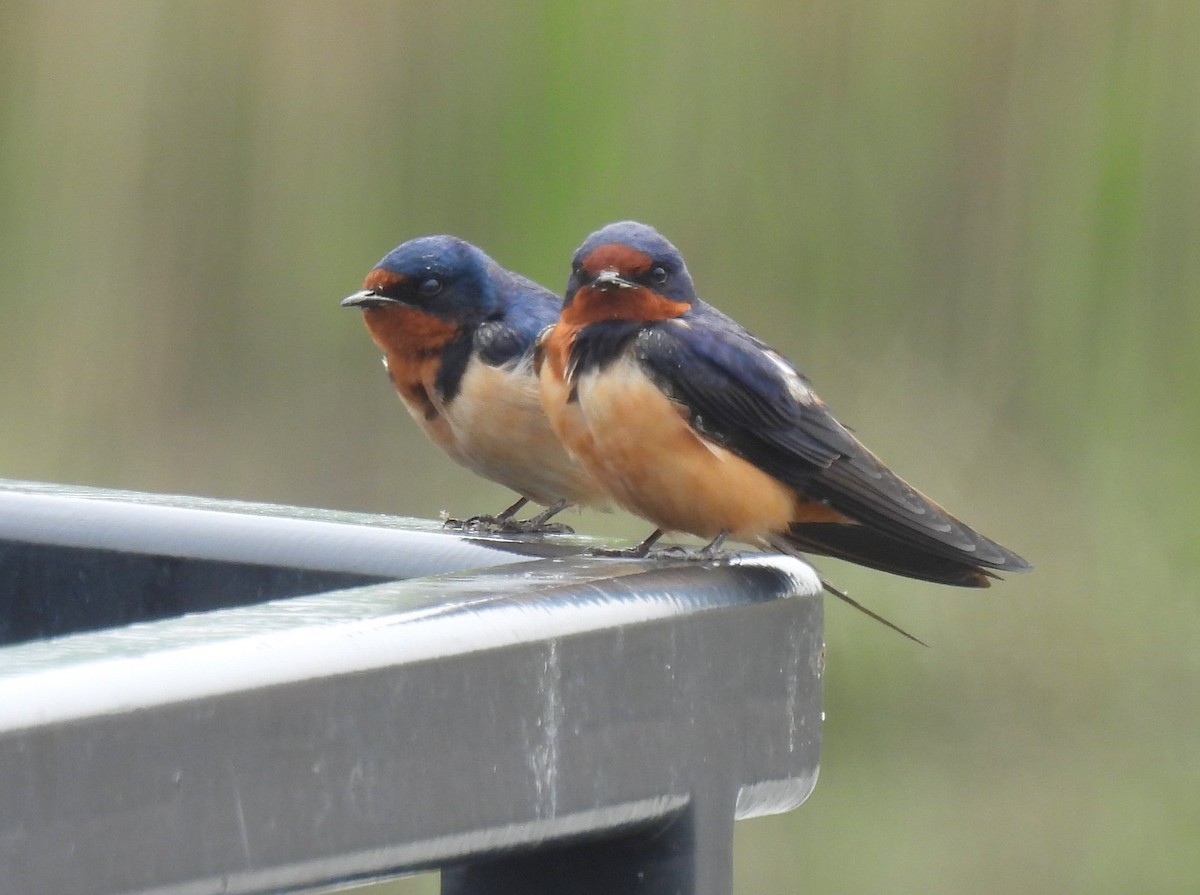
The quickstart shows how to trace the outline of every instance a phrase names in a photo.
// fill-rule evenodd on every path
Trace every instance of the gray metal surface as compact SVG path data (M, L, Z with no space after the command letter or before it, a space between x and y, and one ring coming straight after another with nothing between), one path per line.
M715 564L544 557L471 573L450 573L217 610L18 644L0 649L0 890L31 895L134 892L195 893L279 891L389 875L403 869L446 865L446 893L529 891L527 854L559 854L624 830L670 846L671 888L644 885L640 891L729 892L733 818L793 809L814 787L819 758L822 637L820 585L810 567L794 559L755 555Z
M119 551L403 578L519 561L529 554L578 552L579 547L548 548L536 538L463 536L444 530L440 524L424 520L182 496L156 495L0 479L0 540Z
M168 496L0 480L0 645L135 622L403 578L525 561L531 556L576 555L585 544L580 538L462 535L430 521L178 496Z

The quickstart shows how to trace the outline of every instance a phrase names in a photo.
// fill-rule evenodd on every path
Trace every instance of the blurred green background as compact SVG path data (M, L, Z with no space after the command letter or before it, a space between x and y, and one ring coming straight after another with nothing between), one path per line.
M924 651L836 603L828 606L827 722L821 782L802 810L738 825L738 893L1194 892L1200 880L1200 632L1195 473L1200 441L1200 4L915 0L876 3L590 4L552 3L0 3L0 476L427 516L500 509L511 495L467 476L422 439L388 388L358 315L337 306L386 250L415 235L450 231L477 243L504 264L561 290L572 250L596 226L629 216L655 224L683 250L700 291L799 363L840 417L900 473L1038 566L986 592L960 592L825 562L823 568L857 597L934 644ZM626 515L569 517L581 532L638 538L646 526Z

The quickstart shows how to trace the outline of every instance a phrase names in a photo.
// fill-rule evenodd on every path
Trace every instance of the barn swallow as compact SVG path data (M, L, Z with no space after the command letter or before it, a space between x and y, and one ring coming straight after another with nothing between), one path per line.
M841 425L793 364L720 311L699 299L680 252L654 229L633 221L609 225L589 236L575 254L560 319L539 340L537 363L543 403L555 432L620 505L658 526L644 548L663 531L676 530L712 540L711 550L728 538L787 553L812 552L919 579L966 587L986 587L996 571L1027 571L1031 566L1017 554L978 533L898 477Z
M520 494L520 499L496 517L482 516L467 521L510 530L546 530L546 520L570 504L603 504L603 492L579 463L568 455L545 418L531 359L538 332L558 318L561 301L547 289L501 266L472 244L451 236L431 236L410 240L387 254L366 276L362 290L342 300L341 306L361 309L368 332L382 352L389 377L404 406L425 434L459 464ZM530 500L549 508L526 522L515 522L511 516Z

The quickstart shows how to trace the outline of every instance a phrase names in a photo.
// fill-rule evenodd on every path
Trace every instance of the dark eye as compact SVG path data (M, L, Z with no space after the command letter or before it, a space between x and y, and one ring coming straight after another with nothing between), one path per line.
M418 294L423 297L431 298L439 294L443 287L442 281L435 277L431 277L424 280L420 285L418 289Z
M668 278L668 271L662 266L655 266L650 271L648 275L649 280L652 284L660 286L665 284Z

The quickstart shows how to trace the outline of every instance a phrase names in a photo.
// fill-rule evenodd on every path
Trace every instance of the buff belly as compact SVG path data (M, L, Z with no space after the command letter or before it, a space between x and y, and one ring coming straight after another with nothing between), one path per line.
M648 379L632 358L623 358L601 371L591 371L579 377L577 406L587 437L577 436L568 445L619 504L663 529L684 531L709 539L724 531L737 539L753 542L768 532L785 530L798 509L794 490L729 451L705 439L689 425L685 412Z
M575 503L594 505L604 503L603 493L581 465L568 454L551 428L540 403L537 378L528 366L511 369L490 366L473 357L464 373L458 394L442 410L463 463L485 477L504 484L536 502L549 505L560 499Z

